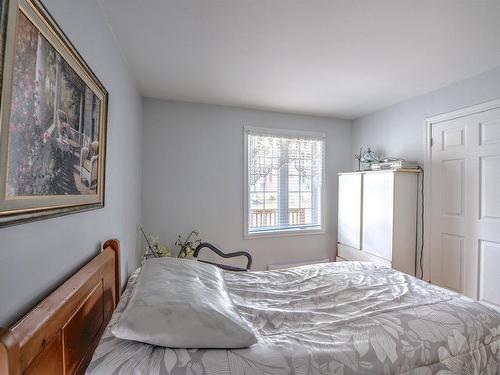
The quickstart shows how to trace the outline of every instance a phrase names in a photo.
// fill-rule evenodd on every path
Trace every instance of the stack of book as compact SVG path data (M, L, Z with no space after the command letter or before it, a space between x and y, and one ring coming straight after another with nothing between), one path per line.
M385 159L378 162L379 163L374 163L371 165L371 169L373 170L392 169L415 169L419 168L419 166L417 162L413 161L409 161L402 159Z

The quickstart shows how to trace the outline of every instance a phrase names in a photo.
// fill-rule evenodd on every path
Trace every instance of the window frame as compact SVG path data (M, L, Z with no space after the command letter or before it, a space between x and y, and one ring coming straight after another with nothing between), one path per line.
M326 178L326 149L327 145L326 138L326 134L322 132L318 132L288 129L256 127L244 125L243 129L244 141L243 153L244 177L244 222L243 235L244 239L264 238L324 234L326 233L326 209L325 211L327 197L325 193L327 191L326 187L327 183ZM291 228L273 229L258 231L249 231L249 213L248 158L248 135L252 131L273 136L299 136L317 138L321 138L323 142L322 165L322 169L321 173L322 177L320 204L321 213L320 218L321 222L319 226L314 226L314 228L300 228L295 227Z

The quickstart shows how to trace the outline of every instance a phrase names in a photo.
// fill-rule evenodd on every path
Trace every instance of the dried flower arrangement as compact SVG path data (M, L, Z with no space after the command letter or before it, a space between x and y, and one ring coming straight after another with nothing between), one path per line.
M137 229L141 232L145 239L147 244L145 254L145 258L158 257L169 257L173 256L171 251L163 244L159 243L159 236L145 233L143 225L139 225ZM199 236L199 230L192 230L185 240L183 241L180 234L174 244L180 248L177 258L188 258L193 257L195 249L202 242Z
M170 250L164 245L159 242L159 236L155 235L147 235L144 231L143 225L139 225L138 228L143 235L146 241L147 245L145 254L145 258L158 257L163 257L172 256Z
M183 242L180 234L174 245L181 247L179 253L177 257L180 258L193 257L196 247L202 242L199 236L199 230L192 230L191 232Z

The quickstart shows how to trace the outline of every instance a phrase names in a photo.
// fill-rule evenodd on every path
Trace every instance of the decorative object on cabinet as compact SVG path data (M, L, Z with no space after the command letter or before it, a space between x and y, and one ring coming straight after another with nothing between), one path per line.
M368 151L363 152L362 154L361 163L363 163L367 165L365 169L364 167L363 170L370 170L373 163L377 163L379 161L379 157L374 151L373 152L369 146L367 150Z
M364 148L360 147L359 152L359 154L355 154L354 157L357 161L358 162L358 166L357 171L361 171L361 162L363 158L363 149Z
M414 161L405 160L405 159L389 157L379 161L379 162L372 163L371 168L372 170L391 169L418 169L419 167L418 162Z
M0 227L47 217L104 207L105 146L108 93L39 0L0 0L0 30L2 79L0 153Z
M410 169L406 170L391 170L339 173L338 250L337 256L344 260L361 261L369 261L388 266L411 275L415 275L416 255L418 180L419 170Z

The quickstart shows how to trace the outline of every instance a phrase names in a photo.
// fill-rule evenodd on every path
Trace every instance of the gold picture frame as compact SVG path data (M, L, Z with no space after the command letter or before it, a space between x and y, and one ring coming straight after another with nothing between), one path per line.
M105 160L108 93L96 76L39 0L0 0L0 71L1 77L0 132L0 226L10 225L104 207Z

